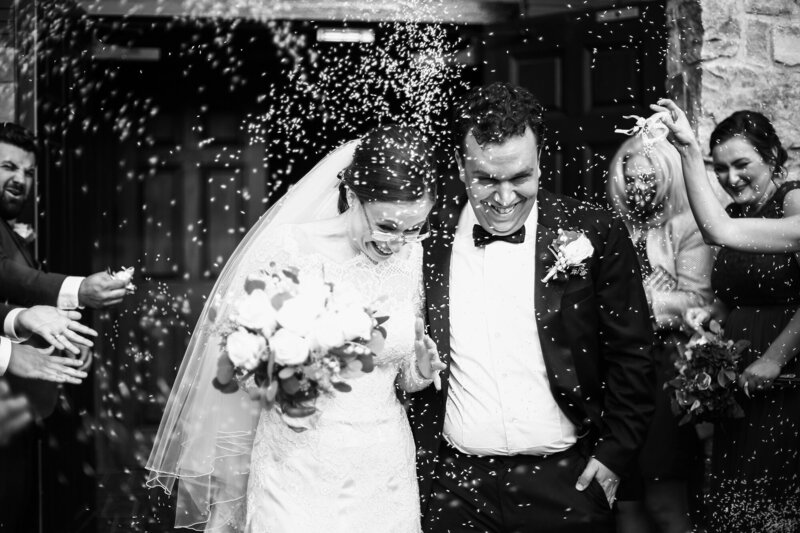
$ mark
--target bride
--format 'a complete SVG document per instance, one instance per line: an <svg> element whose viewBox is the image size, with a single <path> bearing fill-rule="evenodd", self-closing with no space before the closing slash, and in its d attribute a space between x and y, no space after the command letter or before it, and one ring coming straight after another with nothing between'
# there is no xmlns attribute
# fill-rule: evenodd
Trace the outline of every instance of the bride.
<svg viewBox="0 0 800 533"><path fill-rule="evenodd" d="M347 144L330 154L275 205L248 234L228 262L206 304L178 374L147 465L149 486L160 486L169 494L179 479L175 526L199 530L254 533L313 532L419 532L420 527L414 444L403 407L397 399L395 384L407 392L427 387L442 367L432 341L422 333L422 305L422 248L419 242L427 236L427 218L437 195L433 167L425 140L414 128L387 126L372 130L361 139ZM389 316L385 348L377 356L375 370L349 382L353 390L317 399L319 414L310 430L299 432L289 427L274 408L263 410L243 391L224 395L211 386L220 353L220 339L213 325L229 316L232 303L243 291L245 278L272 262L324 273L326 281L356 289L370 301L379 301L380 314Z"/></svg>

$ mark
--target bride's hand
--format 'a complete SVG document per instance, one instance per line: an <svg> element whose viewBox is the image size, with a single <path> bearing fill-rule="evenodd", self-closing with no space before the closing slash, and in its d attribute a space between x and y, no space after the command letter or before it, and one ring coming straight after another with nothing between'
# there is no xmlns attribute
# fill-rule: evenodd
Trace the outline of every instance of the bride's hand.
<svg viewBox="0 0 800 533"><path fill-rule="evenodd" d="M435 343L424 331L424 324L422 318L417 318L415 325L415 349L417 369L424 379L432 379L437 390L441 390L441 379L438 371L446 369L446 365L439 360L438 351Z"/></svg>
<svg viewBox="0 0 800 533"><path fill-rule="evenodd" d="M688 119L685 114L672 100L666 99L661 99L655 104L651 104L650 107L655 113L661 113L660 119L670 131L669 140L678 148L699 146Z"/></svg>

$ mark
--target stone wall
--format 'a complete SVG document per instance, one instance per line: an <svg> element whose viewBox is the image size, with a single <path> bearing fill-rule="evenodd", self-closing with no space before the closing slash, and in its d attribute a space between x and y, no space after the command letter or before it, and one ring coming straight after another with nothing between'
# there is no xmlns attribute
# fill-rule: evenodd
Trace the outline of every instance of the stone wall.
<svg viewBox="0 0 800 533"><path fill-rule="evenodd" d="M790 155L789 170L794 179L800 178L800 0L667 0L670 38L668 69L670 76L682 76L683 89L673 88L673 96L684 97L703 147L707 149L710 135L716 124L736 110L751 109L762 112L772 120L783 143Z"/></svg>

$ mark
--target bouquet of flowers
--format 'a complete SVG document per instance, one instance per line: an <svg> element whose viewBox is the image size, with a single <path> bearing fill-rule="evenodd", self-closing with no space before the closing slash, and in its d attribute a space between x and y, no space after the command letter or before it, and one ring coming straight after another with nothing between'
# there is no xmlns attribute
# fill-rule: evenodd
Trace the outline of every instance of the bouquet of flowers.
<svg viewBox="0 0 800 533"><path fill-rule="evenodd" d="M294 429L305 429L300 419L306 419L317 411L313 401L323 393L348 392L352 388L344 381L372 371L374 355L382 348L387 333L381 325L389 317L376 317L373 309L359 301L358 296L335 287L320 277L303 277L297 268L281 268L272 263L269 268L249 277L245 283L245 294L233 307L233 312L221 325L222 349L214 386L223 392L229 393L238 390L238 383L253 379L256 386L250 395L266 407L277 406L287 424Z"/></svg>
<svg viewBox="0 0 800 533"><path fill-rule="evenodd" d="M749 341L742 340L735 342L724 338L723 331L718 322L711 320L708 331L700 326L674 364L679 374L664 385L664 389L672 389L672 410L677 415L683 415L679 424L713 421L722 418L740 418L744 413L734 394L736 388L740 362L743 354L750 345Z"/></svg>

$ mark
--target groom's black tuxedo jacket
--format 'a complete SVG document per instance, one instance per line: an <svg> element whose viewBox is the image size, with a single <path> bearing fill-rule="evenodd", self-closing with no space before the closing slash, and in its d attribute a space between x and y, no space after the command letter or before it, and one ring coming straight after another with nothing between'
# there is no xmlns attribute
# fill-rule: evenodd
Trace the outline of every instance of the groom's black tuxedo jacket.
<svg viewBox="0 0 800 533"><path fill-rule="evenodd" d="M538 225L536 235L535 309L541 346L553 396L565 414L578 428L578 434L594 444L592 455L617 474L624 473L642 443L654 409L655 379L651 348L653 335L649 311L634 250L625 226L606 212L575 200L540 189L538 193ZM430 387L411 396L409 413L417 444L421 499L425 510L440 446L449 380L450 342L449 302L449 272L453 239L457 223L466 198L456 190L456 195L442 190L442 199L432 215L433 236L425 242L424 267L428 330L448 368L442 372L442 391ZM583 278L574 275L565 281L551 280L546 284L541 281L555 260L548 247L556 237L559 228L583 231L594 247L594 254L588 261L588 274Z"/></svg>

